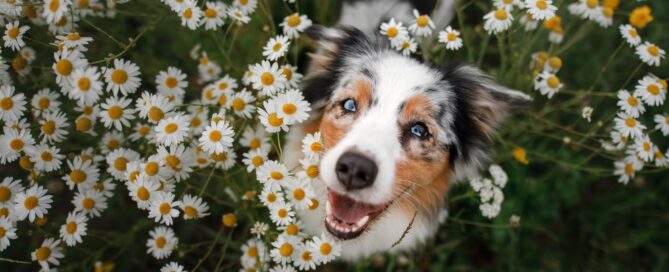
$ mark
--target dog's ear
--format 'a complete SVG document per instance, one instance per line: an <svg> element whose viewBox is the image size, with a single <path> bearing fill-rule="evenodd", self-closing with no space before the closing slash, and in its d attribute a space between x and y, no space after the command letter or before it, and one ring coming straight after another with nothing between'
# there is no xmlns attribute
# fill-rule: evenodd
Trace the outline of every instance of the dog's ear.
<svg viewBox="0 0 669 272"><path fill-rule="evenodd" d="M507 88L496 83L488 76L476 68L465 65L443 68L443 81L454 93L454 115L451 124L451 130L456 138L450 148L450 161L457 178L469 177L476 175L479 169L488 161L492 151L492 138L498 126L510 113L526 108L532 100L529 96L521 92Z"/></svg>
<svg viewBox="0 0 669 272"><path fill-rule="evenodd" d="M314 25L307 28L305 32L309 38L315 42L315 49L313 53L309 53L311 61L308 71L303 83L302 90L307 101L311 103L313 109L318 110L324 106L322 102L329 98L332 93L335 89L341 75L346 69L347 65L353 64L356 59L362 55L373 51L375 48L372 42L359 30L355 28L343 26L339 26L330 28L319 25Z"/></svg>

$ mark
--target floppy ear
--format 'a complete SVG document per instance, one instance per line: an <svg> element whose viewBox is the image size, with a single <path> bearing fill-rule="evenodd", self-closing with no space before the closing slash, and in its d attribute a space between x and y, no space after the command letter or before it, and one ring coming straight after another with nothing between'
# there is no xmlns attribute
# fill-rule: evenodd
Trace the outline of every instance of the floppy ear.
<svg viewBox="0 0 669 272"><path fill-rule="evenodd" d="M375 47L365 34L356 28L341 26L330 28L324 27L320 25L314 25L307 28L305 32L309 38L316 42L315 51L308 54L311 59L310 65L303 83L302 90L306 100L312 104L312 109L319 111L324 107L324 103L336 88L342 74L351 63L358 57L373 51Z"/></svg>
<svg viewBox="0 0 669 272"><path fill-rule="evenodd" d="M507 88L496 83L488 76L476 68L465 65L448 67L443 70L443 80L454 91L455 109L451 124L451 129L456 139L450 147L450 160L457 178L470 177L476 175L478 170L488 161L492 151L492 143L491 139L500 123L511 113L526 108L532 100L529 96L521 92Z"/></svg>

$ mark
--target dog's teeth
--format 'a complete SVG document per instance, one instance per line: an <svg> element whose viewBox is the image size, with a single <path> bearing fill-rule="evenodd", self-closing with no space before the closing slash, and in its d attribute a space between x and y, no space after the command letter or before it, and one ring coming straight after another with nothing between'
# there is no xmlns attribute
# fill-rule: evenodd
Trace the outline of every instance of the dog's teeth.
<svg viewBox="0 0 669 272"><path fill-rule="evenodd" d="M331 205L329 201L326 201L326 215L330 215L331 213Z"/></svg>
<svg viewBox="0 0 669 272"><path fill-rule="evenodd" d="M363 226L367 223L369 219L369 215L368 215L364 217L359 220L356 224L358 227L362 227Z"/></svg>

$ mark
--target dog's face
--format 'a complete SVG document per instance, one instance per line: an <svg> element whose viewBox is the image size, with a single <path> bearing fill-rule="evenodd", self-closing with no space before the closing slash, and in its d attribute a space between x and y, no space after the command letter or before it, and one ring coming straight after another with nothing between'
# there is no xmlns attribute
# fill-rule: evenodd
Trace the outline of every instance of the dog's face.
<svg viewBox="0 0 669 272"><path fill-rule="evenodd" d="M363 234L391 207L400 208L409 219L417 213L427 217L434 216L442 205L453 175L465 176L477 170L490 154L490 137L495 127L511 109L529 101L528 96L495 84L473 67L462 66L444 70L435 68L391 51L381 49L356 29L326 28L315 26L306 32L320 44L303 87L304 93L315 109L317 122L323 138L325 153L320 165L321 177L329 191L326 203L325 228L333 235L341 239L353 239Z"/></svg>

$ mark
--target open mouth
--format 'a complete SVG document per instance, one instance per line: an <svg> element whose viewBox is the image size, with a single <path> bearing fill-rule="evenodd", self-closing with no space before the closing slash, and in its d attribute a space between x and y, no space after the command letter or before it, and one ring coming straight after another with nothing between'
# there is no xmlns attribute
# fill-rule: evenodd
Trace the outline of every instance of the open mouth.
<svg viewBox="0 0 669 272"><path fill-rule="evenodd" d="M346 240L355 238L364 232L371 222L375 220L391 203L375 204L370 204L356 201L344 195L338 194L329 190L328 199L326 203L326 210L325 225L327 230L337 238Z"/></svg>

